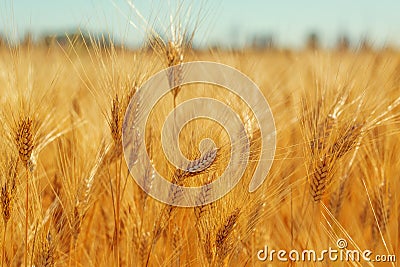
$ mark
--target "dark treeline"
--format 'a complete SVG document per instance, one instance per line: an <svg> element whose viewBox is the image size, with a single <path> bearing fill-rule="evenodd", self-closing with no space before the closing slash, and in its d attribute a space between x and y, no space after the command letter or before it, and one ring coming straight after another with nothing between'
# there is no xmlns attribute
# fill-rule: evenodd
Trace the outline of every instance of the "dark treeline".
<svg viewBox="0 0 400 267"><path fill-rule="evenodd" d="M59 34L59 33L43 35L34 39L32 33L28 33L22 38L16 42L10 42L4 35L0 34L0 47L4 47L11 44L24 46L40 46L51 47L55 46L84 45L90 48L95 42L97 47L104 48L110 47L111 45L117 48L124 46L114 39L108 34L88 34L77 31L75 32ZM198 50L213 48L222 49L226 48L235 49L273 50L290 49L290 47L285 47L277 43L273 35L266 34L264 35L253 35L245 45L233 48L222 44L214 44L200 47L188 42L185 46ZM397 50L399 48L389 44L379 48L373 45L372 41L366 37L356 42L351 42L349 37L345 35L342 35L337 38L336 43L329 46L329 49L340 51L358 50L367 51L389 49ZM312 32L304 39L302 49L312 50L327 49L321 44L321 40L318 34ZM150 49L155 37L150 37L145 43L144 47ZM132 49L134 49L138 47L126 45Z"/></svg>

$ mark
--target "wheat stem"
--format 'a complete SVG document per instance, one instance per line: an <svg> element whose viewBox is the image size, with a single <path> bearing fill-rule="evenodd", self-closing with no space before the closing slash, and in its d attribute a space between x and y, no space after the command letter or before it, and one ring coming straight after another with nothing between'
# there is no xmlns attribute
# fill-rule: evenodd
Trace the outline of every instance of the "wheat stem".
<svg viewBox="0 0 400 267"><path fill-rule="evenodd" d="M4 227L3 239L2 248L2 262L1 266L3 267L4 266L5 254L6 256L5 249L5 244L6 236L7 226L7 222L5 222Z"/></svg>
<svg viewBox="0 0 400 267"><path fill-rule="evenodd" d="M27 267L28 265L28 250L29 252L28 245L28 233L29 217L28 219L29 213L29 172L28 167L27 165L25 170L26 174L26 187L25 206L25 256L24 254L25 262L25 266Z"/></svg>

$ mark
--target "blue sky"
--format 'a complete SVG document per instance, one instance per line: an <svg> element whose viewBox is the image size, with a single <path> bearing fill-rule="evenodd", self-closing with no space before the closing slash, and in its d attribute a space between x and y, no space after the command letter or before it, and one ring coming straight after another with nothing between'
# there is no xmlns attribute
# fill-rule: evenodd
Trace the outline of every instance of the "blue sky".
<svg viewBox="0 0 400 267"><path fill-rule="evenodd" d="M186 0L183 5L185 10L189 4L193 2L192 17L197 17L196 12L200 8L203 20L197 34L196 42L203 44L219 42L224 43L241 44L251 39L254 34L264 35L272 34L277 42L286 46L301 46L309 32L317 32L325 45L333 45L338 35L346 34L354 43L367 36L377 45L388 43L400 44L400 1L392 0L373 1L369 0L337 0L333 1L313 0L292 1L288 0L236 0L206 1ZM119 39L124 39L129 43L140 42L143 38L143 27L144 23L129 6L125 0L13 0L0 0L0 22L4 32L10 29L17 29L19 35L23 35L28 30L37 36L41 34L57 31L66 32L80 27L89 29L96 32L111 32ZM158 1L150 0L132 1L143 16L159 29L167 24L168 15L176 6L177 0ZM134 27L128 23L129 18L138 28Z"/></svg>

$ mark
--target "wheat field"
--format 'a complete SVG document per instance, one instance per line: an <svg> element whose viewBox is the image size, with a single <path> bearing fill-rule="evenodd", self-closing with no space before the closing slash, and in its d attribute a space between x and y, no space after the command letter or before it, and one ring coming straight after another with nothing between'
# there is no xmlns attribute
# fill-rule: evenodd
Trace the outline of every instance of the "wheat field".
<svg viewBox="0 0 400 267"><path fill-rule="evenodd" d="M94 40L91 45L70 39L67 45L41 45L25 44L9 47L4 44L0 49L0 140L1 144L0 167L2 225L0 229L2 266L348 266L396 266L397 263L323 261L319 262L271 261L261 262L256 255L264 248L289 251L293 250L337 248L337 239L347 240L347 249L362 251L368 249L375 254L399 256L400 246L400 174L400 116L400 53L395 50L326 50L322 49L286 50L267 50L245 49L240 51L183 49L173 43L152 45L154 49L129 50L123 47L103 47ZM245 125L250 139L250 160L239 184L227 195L212 204L201 205L202 195L196 208L182 208L164 204L145 194L129 174L122 150L122 130L124 115L131 97L150 76L166 67L197 60L207 60L229 65L249 76L259 87L270 105L275 120L277 145L272 167L263 185L253 193L248 192L248 185L260 157L261 142L259 128L250 109L236 96L225 89L210 85L191 85L179 87L161 99L153 109L146 130L146 148L155 170L174 183L187 186L204 185L219 177L226 167L230 157L230 141L223 127L212 121L200 119L187 124L177 138L183 154L192 160L199 159L198 143L204 138L212 138L219 150L207 169L191 174L175 168L166 159L161 146L161 128L168 113L185 100L202 96L215 98L230 105ZM154 175L151 166L142 166L149 171L144 178L150 187Z"/></svg>

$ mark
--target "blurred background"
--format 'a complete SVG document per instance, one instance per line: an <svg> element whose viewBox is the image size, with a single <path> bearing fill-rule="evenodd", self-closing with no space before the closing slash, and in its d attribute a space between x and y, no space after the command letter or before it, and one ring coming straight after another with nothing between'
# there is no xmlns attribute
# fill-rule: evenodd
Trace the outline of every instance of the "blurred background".
<svg viewBox="0 0 400 267"><path fill-rule="evenodd" d="M216 47L241 48L249 46L259 48L280 48L299 49L318 46L326 48L369 46L378 49L385 47L400 47L400 1L394 0L373 1L369 0L348 0L325 1L310 0L294 1L284 0L280 1L262 0L179 1L95 0L42 0L38 1L24 0L1 0L0 9L1 24L0 33L1 39L20 40L45 43L55 39L62 42L65 35L82 32L100 36L105 35L118 44L123 44L133 47L142 45L146 31L150 26L162 34L168 34L170 17L178 11L183 27L187 27L190 31L196 28L196 33L193 45L198 48Z"/></svg>

